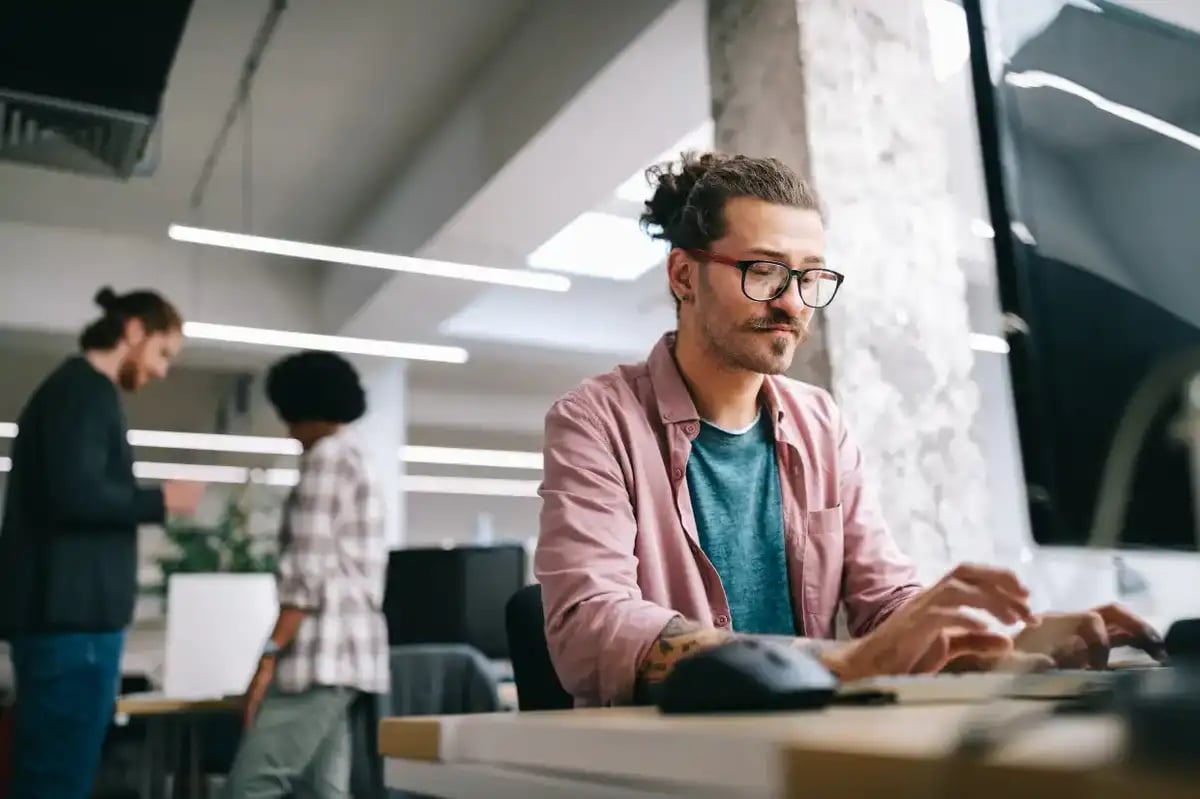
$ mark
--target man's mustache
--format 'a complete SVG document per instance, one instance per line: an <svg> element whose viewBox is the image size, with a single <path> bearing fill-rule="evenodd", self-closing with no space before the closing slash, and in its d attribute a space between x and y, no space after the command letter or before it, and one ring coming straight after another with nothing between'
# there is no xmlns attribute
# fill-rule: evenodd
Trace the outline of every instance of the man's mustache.
<svg viewBox="0 0 1200 799"><path fill-rule="evenodd" d="M803 325L795 318L786 313L781 311L773 314L769 317L763 317L750 320L745 325L747 329L754 330L763 330L781 327L785 327L796 333L800 333L803 329Z"/></svg>

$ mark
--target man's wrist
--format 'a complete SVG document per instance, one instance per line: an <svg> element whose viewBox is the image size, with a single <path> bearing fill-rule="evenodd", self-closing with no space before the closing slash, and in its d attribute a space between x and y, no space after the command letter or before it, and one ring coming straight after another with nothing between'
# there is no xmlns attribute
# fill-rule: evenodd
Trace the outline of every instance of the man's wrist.
<svg viewBox="0 0 1200 799"><path fill-rule="evenodd" d="M269 660L273 662L281 649L280 645L274 641L274 639L268 638L260 654L260 660Z"/></svg>

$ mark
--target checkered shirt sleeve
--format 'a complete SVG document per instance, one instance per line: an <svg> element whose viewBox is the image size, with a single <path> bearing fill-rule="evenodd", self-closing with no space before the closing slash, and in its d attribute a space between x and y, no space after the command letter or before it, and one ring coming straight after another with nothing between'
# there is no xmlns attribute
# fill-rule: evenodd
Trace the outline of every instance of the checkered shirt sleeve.
<svg viewBox="0 0 1200 799"><path fill-rule="evenodd" d="M302 457L300 479L285 507L277 576L280 606L303 609L307 613L293 641L279 654L276 672L278 689L285 692L300 692L314 685L351 687L376 694L390 691L387 632L381 608L388 550L384 536L383 504L372 481L364 457L345 432L322 439Z"/></svg>

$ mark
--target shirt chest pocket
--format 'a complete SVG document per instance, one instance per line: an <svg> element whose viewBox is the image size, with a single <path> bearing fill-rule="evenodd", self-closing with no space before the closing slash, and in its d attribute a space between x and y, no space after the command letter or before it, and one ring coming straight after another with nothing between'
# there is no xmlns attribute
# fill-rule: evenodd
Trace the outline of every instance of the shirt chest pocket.
<svg viewBox="0 0 1200 799"><path fill-rule="evenodd" d="M841 505L830 508L807 512L805 517L804 578L806 606L809 627L831 630L840 600L844 556L843 513Z"/></svg>

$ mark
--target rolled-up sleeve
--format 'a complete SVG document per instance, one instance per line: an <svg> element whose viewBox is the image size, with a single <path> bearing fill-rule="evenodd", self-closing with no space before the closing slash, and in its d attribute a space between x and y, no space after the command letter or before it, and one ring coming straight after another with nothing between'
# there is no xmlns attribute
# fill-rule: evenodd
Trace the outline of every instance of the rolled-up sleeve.
<svg viewBox="0 0 1200 799"><path fill-rule="evenodd" d="M315 611L322 606L325 584L336 568L334 524L339 499L338 490L344 481L339 480L340 461L317 449L307 455L301 471L300 479L288 507L286 540L280 554L277 573L279 602L281 606Z"/></svg>
<svg viewBox="0 0 1200 799"><path fill-rule="evenodd" d="M844 538L843 585L842 593L848 616L848 627L852 635L861 636L873 630L901 605L922 590L914 564L901 550L890 532L873 491L865 483L862 452L845 425L840 413L834 408L833 415L836 421Z"/></svg>
<svg viewBox="0 0 1200 799"><path fill-rule="evenodd" d="M638 665L667 623L678 613L643 599L637 580L637 560L634 550L637 528L628 488L611 444L594 415L573 400L563 399L546 416L540 533L534 562L535 576L542 586L546 634L551 657L562 684L582 704L618 704L632 701Z"/></svg>

